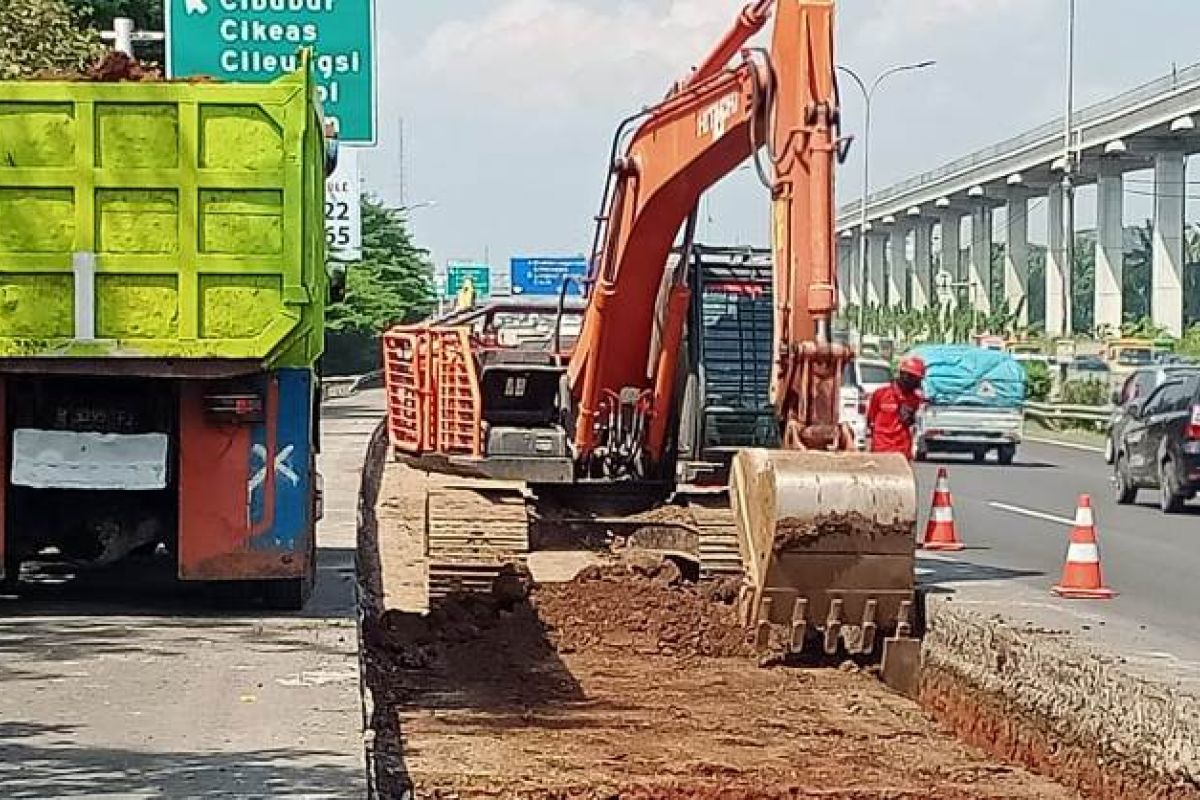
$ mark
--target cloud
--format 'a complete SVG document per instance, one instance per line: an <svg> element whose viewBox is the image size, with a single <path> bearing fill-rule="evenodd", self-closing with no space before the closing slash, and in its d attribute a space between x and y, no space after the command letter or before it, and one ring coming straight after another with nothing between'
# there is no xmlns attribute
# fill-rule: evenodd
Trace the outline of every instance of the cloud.
<svg viewBox="0 0 1200 800"><path fill-rule="evenodd" d="M911 39L920 39L937 34L952 34L957 30L1008 20L1006 27L1015 18L1028 20L1052 9L1054 5L1050 0L869 0L850 12L859 22L854 33L865 43L889 46L900 45Z"/></svg>
<svg viewBox="0 0 1200 800"><path fill-rule="evenodd" d="M452 91L468 93L520 109L562 111L602 103L657 100L672 82L702 57L735 18L743 0L544 0L501 0L481 17L446 21L434 30L417 56L415 67L424 82Z"/></svg>

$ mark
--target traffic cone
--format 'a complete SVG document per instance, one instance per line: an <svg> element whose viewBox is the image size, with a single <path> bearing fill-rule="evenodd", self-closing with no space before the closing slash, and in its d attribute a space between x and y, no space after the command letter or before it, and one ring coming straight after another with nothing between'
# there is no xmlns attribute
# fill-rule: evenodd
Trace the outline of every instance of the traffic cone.
<svg viewBox="0 0 1200 800"><path fill-rule="evenodd" d="M1100 557L1090 496L1084 495L1080 498L1075 523L1071 532L1067 556L1060 584L1052 587L1053 593L1063 598L1080 599L1110 599L1116 594L1104 585L1101 569Z"/></svg>
<svg viewBox="0 0 1200 800"><path fill-rule="evenodd" d="M948 475L945 468L940 468L938 475L929 518L922 547L926 550L939 551L960 551L966 546L959 540L953 517L952 498L948 481Z"/></svg>

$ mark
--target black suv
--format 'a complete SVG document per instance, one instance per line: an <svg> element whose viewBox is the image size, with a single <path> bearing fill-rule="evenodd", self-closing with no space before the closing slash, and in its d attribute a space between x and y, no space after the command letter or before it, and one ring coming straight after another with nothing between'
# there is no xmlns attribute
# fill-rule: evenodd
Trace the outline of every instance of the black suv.
<svg viewBox="0 0 1200 800"><path fill-rule="evenodd" d="M1114 485L1117 503L1133 504L1140 489L1161 489L1161 508L1167 513L1175 513L1200 490L1200 374L1189 372L1170 376L1147 396L1144 402L1132 404L1128 410L1128 418L1114 444L1116 449Z"/></svg>
<svg viewBox="0 0 1200 800"><path fill-rule="evenodd" d="M1144 403L1155 389L1172 377L1179 377L1186 374L1200 374L1200 366L1181 364L1172 364L1141 368L1130 374L1124 381L1120 389L1114 392L1112 399L1113 410L1105 443L1105 462L1109 464L1114 463L1117 442L1130 418L1130 409Z"/></svg>

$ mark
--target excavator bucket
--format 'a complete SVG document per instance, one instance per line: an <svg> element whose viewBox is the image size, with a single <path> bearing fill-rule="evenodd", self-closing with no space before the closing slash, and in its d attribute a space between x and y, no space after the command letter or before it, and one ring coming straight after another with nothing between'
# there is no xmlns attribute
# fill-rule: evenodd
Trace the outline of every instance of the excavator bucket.
<svg viewBox="0 0 1200 800"><path fill-rule="evenodd" d="M761 656L784 659L815 647L826 654L874 655L879 640L884 640L885 672L890 649L893 662L913 659L914 571L916 492L913 471L903 455L752 449L738 452L731 470L730 493L747 580L740 599L742 622L753 629Z"/></svg>

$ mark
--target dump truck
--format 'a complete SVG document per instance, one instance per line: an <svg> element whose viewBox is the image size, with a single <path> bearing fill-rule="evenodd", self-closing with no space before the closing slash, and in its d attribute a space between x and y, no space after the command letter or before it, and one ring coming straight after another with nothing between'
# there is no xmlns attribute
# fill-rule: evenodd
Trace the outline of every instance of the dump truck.
<svg viewBox="0 0 1200 800"><path fill-rule="evenodd" d="M293 609L305 603L315 576L315 524L321 513L321 482L317 470L319 383L315 365L322 350L327 281L325 270L324 181L333 159L308 64L302 70L259 85L159 81L112 83L34 80L0 83L0 401L5 478L0 495L0 562L6 582L16 583L26 568L90 570L150 554L173 559L180 581L253 583L270 605Z"/></svg>
<svg viewBox="0 0 1200 800"><path fill-rule="evenodd" d="M854 353L832 338L837 291L834 263L834 169L844 150L835 80L832 0L759 0L747 6L708 55L659 101L622 121L613 137L579 336L569 349L558 342L540 352L495 345L470 326L438 322L395 328L384 337L390 436L398 456L429 475L401 505L414 510L401 535L420 535L427 543L431 594L486 588L510 565L535 550L585 546L632 545L694 560L702 572L727 563L731 549L744 580L740 614L764 653L785 658L815 650L887 657L889 648L913 656L915 480L904 456L855 453L853 433L840 417L840 378ZM748 324L754 307L736 299L764 293L760 286L731 286L721 303L737 312L728 316L697 295L697 259L672 257L673 248L692 251L699 201L714 184L751 159L773 203L769 325L719 341L720 326ZM717 347L744 346L720 376L685 348L688 335ZM717 432L742 426L742 442L723 450L705 445L703 428ZM701 384L734 402L704 407ZM747 47L771 23L774 29L769 48ZM738 365L749 380L720 387L714 378L736 375ZM754 379L766 391L763 407L754 407ZM692 469L708 459L722 470ZM708 370L707 381L696 378L695 367Z"/></svg>

